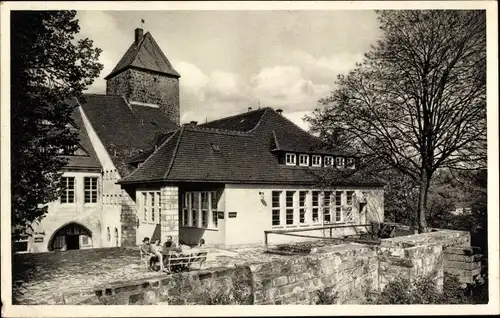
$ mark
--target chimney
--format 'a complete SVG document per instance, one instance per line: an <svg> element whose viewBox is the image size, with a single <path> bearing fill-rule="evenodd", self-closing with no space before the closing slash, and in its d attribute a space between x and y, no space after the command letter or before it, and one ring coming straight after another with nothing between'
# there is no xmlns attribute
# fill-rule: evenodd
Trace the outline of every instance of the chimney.
<svg viewBox="0 0 500 318"><path fill-rule="evenodd" d="M135 44L138 44L142 38L143 36L143 29L139 28L136 28L135 31Z"/></svg>
<svg viewBox="0 0 500 318"><path fill-rule="evenodd" d="M252 111L252 107L248 107L248 112Z"/></svg>
<svg viewBox="0 0 500 318"><path fill-rule="evenodd" d="M279 108L275 110L278 114L282 115L283 110Z"/></svg>

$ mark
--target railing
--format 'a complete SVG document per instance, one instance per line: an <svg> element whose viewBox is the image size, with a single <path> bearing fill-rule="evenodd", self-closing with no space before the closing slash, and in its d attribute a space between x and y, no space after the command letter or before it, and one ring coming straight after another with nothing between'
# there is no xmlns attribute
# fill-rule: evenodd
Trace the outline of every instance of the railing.
<svg viewBox="0 0 500 318"><path fill-rule="evenodd" d="M333 225L317 227L305 228L301 229L265 230L264 233L265 237L264 240L265 248L268 249L268 234L275 234L289 236L309 238L343 240L347 242L352 241L369 244L378 244L378 241L368 240L355 239L332 237L333 233L333 229L346 228L350 228L365 227L369 233L374 233L374 224L342 224L338 225ZM310 235L293 234L297 232L317 231L318 230L329 230L329 236L322 236L322 237Z"/></svg>

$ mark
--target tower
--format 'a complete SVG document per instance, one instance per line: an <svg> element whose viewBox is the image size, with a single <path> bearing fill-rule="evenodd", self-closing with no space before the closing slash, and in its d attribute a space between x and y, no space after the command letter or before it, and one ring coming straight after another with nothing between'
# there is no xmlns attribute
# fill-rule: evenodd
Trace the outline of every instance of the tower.
<svg viewBox="0 0 500 318"><path fill-rule="evenodd" d="M145 106L157 106L175 123L179 126L180 120L179 89L179 73L175 70L150 33L144 34L143 29L137 28L134 33L134 41L110 74L105 77L106 83L106 94L111 95L122 95L130 103L141 104Z"/></svg>

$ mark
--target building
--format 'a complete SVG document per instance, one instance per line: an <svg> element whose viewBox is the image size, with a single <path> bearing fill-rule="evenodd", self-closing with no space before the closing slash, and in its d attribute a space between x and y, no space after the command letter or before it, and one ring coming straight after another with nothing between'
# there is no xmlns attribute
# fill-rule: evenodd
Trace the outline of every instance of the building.
<svg viewBox="0 0 500 318"><path fill-rule="evenodd" d="M145 237L164 240L168 235L194 245L203 237L209 245L251 245L264 243L264 230L277 229L312 229L326 224L363 223L383 220L383 184L378 180L369 178L356 168L359 160L356 156L337 152L284 117L279 109L262 108L198 125L194 122L180 126L179 76L150 34L136 28L132 45L108 76L106 94L87 94L78 103L74 116L81 140L81 151L73 156L63 175L66 192L58 202L51 203L47 217L36 226L35 235L28 240L28 250L34 252L92 247L135 246ZM273 243L290 241L290 237L275 236ZM318 229L309 234L321 236L324 232ZM334 235L345 235L347 231L338 231Z"/></svg>

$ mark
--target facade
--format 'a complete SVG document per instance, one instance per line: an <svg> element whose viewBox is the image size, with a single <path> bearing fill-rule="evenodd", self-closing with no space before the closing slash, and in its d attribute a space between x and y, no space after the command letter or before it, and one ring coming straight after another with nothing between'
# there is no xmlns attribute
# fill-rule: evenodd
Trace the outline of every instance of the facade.
<svg viewBox="0 0 500 318"><path fill-rule="evenodd" d="M281 229L315 229L327 224L360 224L383 221L383 184L358 170L359 160L354 154L340 153L286 119L279 110L266 107L198 125L194 122L179 126L179 76L149 33L136 28L132 45L108 76L106 95L88 94L78 101L74 115L89 162L88 167L75 167L70 164L64 174L67 194L50 205L48 215L38 226L39 237L33 236L28 243L28 250L34 252L65 249L139 245L144 237L165 241L170 234L176 241L195 244L203 237L208 245L227 246L264 244L264 230ZM273 236L271 244L305 239L295 237ZM305 234L320 236L330 234L318 229ZM333 230L336 236L351 234L352 230ZM71 204L67 203L69 197L73 198Z"/></svg>

